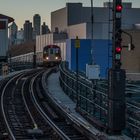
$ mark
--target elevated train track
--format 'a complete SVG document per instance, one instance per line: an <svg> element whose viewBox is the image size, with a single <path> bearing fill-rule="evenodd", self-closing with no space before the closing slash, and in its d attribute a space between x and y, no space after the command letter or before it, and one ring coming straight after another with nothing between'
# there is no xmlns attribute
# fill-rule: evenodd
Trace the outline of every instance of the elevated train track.
<svg viewBox="0 0 140 140"><path fill-rule="evenodd" d="M36 139L40 140L45 139L52 139L57 140L61 139L68 140L87 140L88 138L73 126L77 124L73 124L69 122L65 118L65 117L58 112L55 111L57 110L48 104L50 103L46 101L44 97L45 95L40 83L41 77L44 71L42 70L31 70L31 71L23 73L18 74L7 81L6 85L1 86L2 91L1 96L1 120L3 120L3 128L1 129L5 128L3 133L7 133L7 139L11 140L15 140L32 139Z"/></svg>
<svg viewBox="0 0 140 140"><path fill-rule="evenodd" d="M2 81L0 86L1 92L1 112L0 117L2 118L0 121L1 125L0 129L1 129L0 137L7 137L10 139L39 139L43 138L66 139L81 139L79 140L88 139L86 135L77 130L78 127L74 127L75 124L70 122L65 118L64 113L61 114L55 107L47 98L46 94L42 86L41 80L42 78L43 70L36 70L28 72L22 73ZM127 82L126 87L127 115L126 117L127 121L126 126L127 134L132 136L130 137L140 138L140 105L140 94L139 96L140 88L140 83ZM91 98L94 96L90 96L90 92L96 93L94 105L97 110L92 109L93 105L90 106L90 110L95 111L95 118L93 118L98 128L102 127L105 128L106 126L106 118L104 118L107 114L107 81L102 80L96 81L96 85L90 86L92 83L85 79L81 75L81 79L79 76L79 83L81 82L83 86L79 88L85 87L83 90L89 92L88 98L87 102L91 102ZM73 93L73 98L75 101L74 88L71 88L71 92ZM74 80L75 74L71 74L71 75ZM96 119L102 121L99 125L99 121L95 121ZM47 74L49 74L51 70L48 70ZM69 80L69 84L71 84L72 80ZM83 113L87 113L83 109ZM69 74L68 70L66 73ZM68 84L64 86L69 86Z"/></svg>

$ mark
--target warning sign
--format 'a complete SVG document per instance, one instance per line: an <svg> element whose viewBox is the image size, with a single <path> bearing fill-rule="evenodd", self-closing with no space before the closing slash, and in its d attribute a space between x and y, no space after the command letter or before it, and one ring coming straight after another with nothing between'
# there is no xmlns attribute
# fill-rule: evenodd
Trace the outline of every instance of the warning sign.
<svg viewBox="0 0 140 140"><path fill-rule="evenodd" d="M75 45L76 48L80 48L80 39L79 41L78 36L76 36Z"/></svg>

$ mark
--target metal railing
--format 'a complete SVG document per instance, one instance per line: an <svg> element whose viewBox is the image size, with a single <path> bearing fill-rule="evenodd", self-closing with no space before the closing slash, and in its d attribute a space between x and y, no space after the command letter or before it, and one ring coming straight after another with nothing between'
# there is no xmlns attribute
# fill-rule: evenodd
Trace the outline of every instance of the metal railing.
<svg viewBox="0 0 140 140"><path fill-rule="evenodd" d="M25 69L29 69L33 68L33 63L31 62L17 62L13 63L10 63L9 66L10 71L16 71Z"/></svg>
<svg viewBox="0 0 140 140"><path fill-rule="evenodd" d="M88 119L96 125L93 125L102 130L108 130L108 84L107 80L99 80L93 83L85 77L83 76L78 75L78 82L76 77L76 73L69 70L66 62L63 62L60 66L60 74L59 81L60 79L60 84L65 93L75 102L77 103L77 105L76 109ZM129 130L129 132L137 137L140 131L140 107L140 103L135 103L133 95L138 95L138 92L140 92L139 88L140 86L131 85L132 89L131 87L130 89L130 84L126 83L126 114L126 130L130 129ZM132 99L127 97L129 92L133 98Z"/></svg>
<svg viewBox="0 0 140 140"><path fill-rule="evenodd" d="M77 81L75 73L70 71L67 69L67 65L66 63L62 63L60 66L60 74L59 81L60 79L60 84L65 93L75 102L77 103L77 105L76 109L88 119L92 122L100 129L106 129L107 127L107 112L108 105L107 100L107 90L104 90L104 92L102 92L102 86L101 88L99 83L98 85L98 80L96 83L92 83L91 81L84 78L79 75L78 77L78 81ZM79 87L76 87L77 86Z"/></svg>

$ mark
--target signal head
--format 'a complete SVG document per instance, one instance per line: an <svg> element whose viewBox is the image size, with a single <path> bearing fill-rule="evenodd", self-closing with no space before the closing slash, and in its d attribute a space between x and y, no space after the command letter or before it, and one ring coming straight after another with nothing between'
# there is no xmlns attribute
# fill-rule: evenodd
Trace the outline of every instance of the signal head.
<svg viewBox="0 0 140 140"><path fill-rule="evenodd" d="M119 5L116 5L116 12L121 12L123 8L121 4L117 4Z"/></svg>
<svg viewBox="0 0 140 140"><path fill-rule="evenodd" d="M121 47L116 47L115 49L116 53L120 53L122 49Z"/></svg>

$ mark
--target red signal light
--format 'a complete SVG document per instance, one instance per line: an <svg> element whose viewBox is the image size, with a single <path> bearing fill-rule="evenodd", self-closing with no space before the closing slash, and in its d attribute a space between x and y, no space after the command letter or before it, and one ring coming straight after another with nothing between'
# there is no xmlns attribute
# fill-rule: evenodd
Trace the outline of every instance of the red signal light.
<svg viewBox="0 0 140 140"><path fill-rule="evenodd" d="M117 5L116 7L116 11L119 12L121 12L123 7L121 6L123 5Z"/></svg>
<svg viewBox="0 0 140 140"><path fill-rule="evenodd" d="M116 49L115 49L117 53L120 53L122 49L121 47L116 47Z"/></svg>

